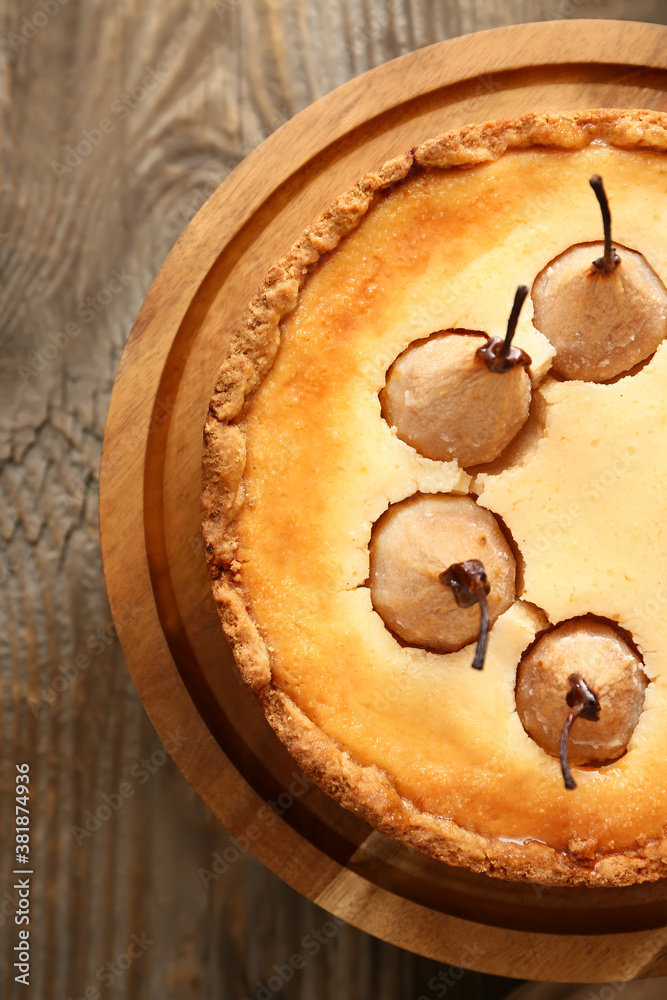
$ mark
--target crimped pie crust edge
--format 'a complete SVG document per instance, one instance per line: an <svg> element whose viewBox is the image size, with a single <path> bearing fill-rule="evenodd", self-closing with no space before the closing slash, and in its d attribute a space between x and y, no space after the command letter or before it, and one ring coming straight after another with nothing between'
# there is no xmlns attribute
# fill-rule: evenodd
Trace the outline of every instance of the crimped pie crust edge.
<svg viewBox="0 0 667 1000"><path fill-rule="evenodd" d="M367 174L334 201L271 269L243 316L218 375L204 430L202 516L205 550L218 612L242 676L256 695L273 729L298 763L323 790L385 834L448 863L502 878L552 885L621 886L660 878L667 874L667 843L663 840L647 841L639 835L636 850L595 854L586 842L570 843L567 854L537 842L518 844L478 834L442 817L423 812L399 796L388 774L374 766L360 766L330 738L273 682L270 654L243 600L235 557L234 519L242 507L245 443L242 432L233 422L272 364L279 344L281 320L296 306L298 295L312 267L354 229L380 193L418 169L470 166L499 158L505 151L536 146L576 150L598 139L618 148L667 150L667 114L642 110L599 109L561 114L532 114L458 128L428 141Z"/></svg>

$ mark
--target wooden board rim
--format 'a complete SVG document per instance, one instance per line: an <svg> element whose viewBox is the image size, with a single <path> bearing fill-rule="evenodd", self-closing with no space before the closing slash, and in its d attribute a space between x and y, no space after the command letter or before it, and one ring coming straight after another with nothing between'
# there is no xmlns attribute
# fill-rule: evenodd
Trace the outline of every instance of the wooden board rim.
<svg viewBox="0 0 667 1000"><path fill-rule="evenodd" d="M306 149L311 158L319 155L343 134L363 125L362 96L389 102L387 82L400 72L402 93L417 96L425 61L434 73L429 92L490 72L488 64L478 59L480 37L492 38L497 59L491 73L520 68L522 55L536 38L549 39L547 62L557 65L566 42L572 62L619 65L617 60L600 56L601 24L610 56L630 48L637 65L667 69L667 45L659 59L657 38L667 39L667 28L634 22L576 21L512 26L450 40L404 56L357 78L320 100L278 130L235 170L194 218L165 261L146 298L128 341L111 399L100 480L100 520L104 564L111 607L137 689L162 739L175 726L185 727L191 738L172 755L190 783L230 830L237 833L235 809L222 810L213 793L219 781L258 806L263 803L220 750L188 694L165 639L153 595L143 531L143 470L160 377L191 301L220 253L275 188L275 177L265 176L264 185L247 190L247 179L262 158L289 154L296 161L295 150ZM604 978L623 978L615 959L622 941L634 949L647 943L647 935L611 935L574 941L570 935L545 935L503 930L428 911L375 887L368 906L368 884L358 875L317 854L330 884L314 898L333 912L379 936L441 960L458 961L465 957L459 945L433 950L434 921L441 935L485 938L495 945L477 967L485 971L517 976L535 975L535 969L518 963L516 953L506 960L510 938L527 954L535 949L560 953L559 961L546 963L540 977L555 979L573 962L567 948L583 948ZM299 852L308 857L315 850L286 823L278 823L285 858ZM280 859L266 858L258 848L259 856L299 891L310 896L309 887L297 865L288 872ZM144 611L139 621L123 624L123 604L128 600L129 582L142 596ZM121 471L111 456L129 434L136 443ZM328 108L345 109L336 117L339 131L323 130ZM652 974L643 958L629 977ZM662 931L649 934L660 950L667 939ZM128 532L133 539L129 566L126 539ZM182 284L172 278L187 275Z"/></svg>

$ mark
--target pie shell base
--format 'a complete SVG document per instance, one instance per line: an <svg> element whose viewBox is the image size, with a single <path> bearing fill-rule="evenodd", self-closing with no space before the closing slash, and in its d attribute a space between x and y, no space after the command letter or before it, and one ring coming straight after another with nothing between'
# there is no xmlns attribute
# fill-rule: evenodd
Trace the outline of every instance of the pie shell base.
<svg viewBox="0 0 667 1000"><path fill-rule="evenodd" d="M280 343L280 321L293 310L310 271L353 230L380 194L413 173L433 168L466 167L495 160L508 151L536 147L578 151L596 140L620 149L667 150L667 116L647 111L626 112L603 109L569 114L532 115L462 128L427 142L366 175L339 198L298 240L287 254L271 268L235 334L228 356L220 368L204 432L204 483L202 503L205 548L219 614L243 678L256 695L270 724L295 759L321 788L381 832L448 863L503 878L555 885L622 886L667 875L667 845L663 839L648 839L639 832L635 849L592 854L584 839L562 851L536 841L517 842L484 835L441 816L422 810L398 793L390 776L377 766L359 764L304 713L273 677L272 654L249 612L236 555L235 521L243 506L246 440L237 422L248 399L270 370Z"/></svg>

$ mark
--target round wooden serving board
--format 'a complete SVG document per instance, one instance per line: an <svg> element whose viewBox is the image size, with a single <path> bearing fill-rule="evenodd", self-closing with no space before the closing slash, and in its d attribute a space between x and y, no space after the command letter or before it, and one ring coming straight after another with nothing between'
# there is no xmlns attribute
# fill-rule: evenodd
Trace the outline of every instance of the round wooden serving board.
<svg viewBox="0 0 667 1000"><path fill-rule="evenodd" d="M172 250L146 298L127 345L114 388L106 430L100 488L102 547L110 602L130 671L157 731L169 745L169 731L188 735L173 756L190 783L237 840L300 892L342 918L386 940L441 961L505 976L571 982L635 979L667 974L667 881L615 890L560 889L510 883L447 866L386 839L303 779L238 676L217 617L201 546L199 504L202 430L216 374L237 321L269 266L332 200L368 170L433 135L470 122L535 112L601 107L667 109L667 28L641 23L574 20L502 28L440 43L404 56L358 77L308 108L265 141L225 181L195 217ZM266 808L272 800L280 817Z"/></svg>

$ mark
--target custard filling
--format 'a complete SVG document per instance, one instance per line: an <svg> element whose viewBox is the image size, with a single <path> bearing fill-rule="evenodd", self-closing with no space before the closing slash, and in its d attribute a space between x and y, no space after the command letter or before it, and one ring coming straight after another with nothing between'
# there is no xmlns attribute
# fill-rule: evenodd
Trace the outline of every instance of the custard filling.
<svg viewBox="0 0 667 1000"><path fill-rule="evenodd" d="M564 851L571 840L585 840L595 850L622 850L636 844L638 830L649 839L662 837L667 807L667 770L663 766L667 711L667 529L667 448L667 346L664 342L644 367L609 384L558 380L549 374L555 349L533 326L530 299L521 316L514 342L529 353L537 413L527 444L473 478L454 461L438 462L421 456L383 420L379 399L389 367L410 344L445 329L474 330L502 338L514 288L532 282L548 263L571 246L599 239L599 211L587 182L592 173L601 173L612 200L615 242L641 252L664 283L667 279L664 199L667 159L659 153L621 151L596 143L581 151L530 150L507 153L497 161L469 168L425 171L381 196L356 229L314 267L294 309L281 323L281 343L273 368L249 401L241 421L247 439L246 502L236 525L241 584L254 619L271 652L274 680L317 725L359 763L382 767L406 801L489 837L540 841ZM472 647L444 654L400 644L373 609L368 586L370 530L389 506L416 494L467 494L473 489L478 503L503 519L521 553L522 592L492 628L484 671L470 670ZM518 663L544 626L591 614L618 623L632 635L650 679L642 712L623 758L602 767L574 768L578 789L565 791L558 762L527 734L517 714L515 692Z"/></svg>

